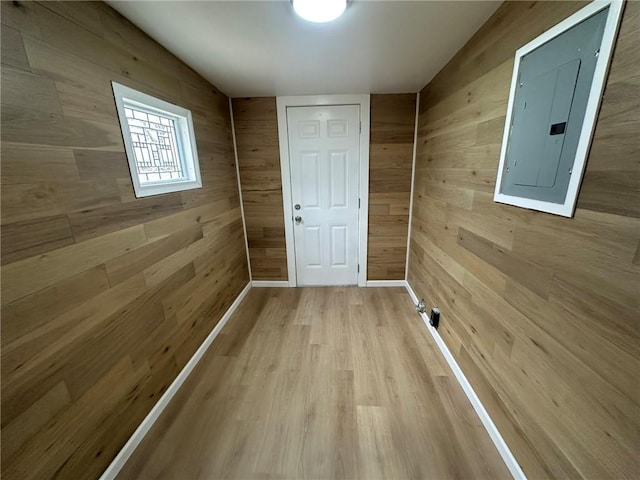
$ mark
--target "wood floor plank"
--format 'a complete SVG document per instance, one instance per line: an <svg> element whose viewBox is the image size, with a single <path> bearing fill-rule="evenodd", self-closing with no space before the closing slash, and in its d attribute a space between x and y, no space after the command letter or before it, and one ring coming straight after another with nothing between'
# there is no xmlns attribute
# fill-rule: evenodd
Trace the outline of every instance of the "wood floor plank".
<svg viewBox="0 0 640 480"><path fill-rule="evenodd" d="M387 288L328 287L296 289L253 289L119 475L119 479L148 478L256 479L357 478L368 479L451 478L509 478L509 473L484 428L412 306L405 289Z"/></svg>

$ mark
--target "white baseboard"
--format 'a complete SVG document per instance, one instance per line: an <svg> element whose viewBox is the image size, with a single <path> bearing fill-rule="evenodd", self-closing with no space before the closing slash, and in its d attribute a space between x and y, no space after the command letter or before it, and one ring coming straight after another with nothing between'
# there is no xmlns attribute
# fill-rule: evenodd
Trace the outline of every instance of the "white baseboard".
<svg viewBox="0 0 640 480"><path fill-rule="evenodd" d="M437 330L430 325L428 316L425 314L420 314L428 330L434 339L440 350L477 414L514 479L519 480L526 480L526 476L495 425L455 359L440 335ZM414 304L418 304L418 298L409 283L406 281L406 288Z"/></svg>
<svg viewBox="0 0 640 480"><path fill-rule="evenodd" d="M127 442L100 478L100 480L114 480L120 471L156 421L206 352L212 343L251 288L251 282L249 282L223 316L175 379L141 423Z"/></svg>
<svg viewBox="0 0 640 480"><path fill-rule="evenodd" d="M406 280L370 280L366 282L366 287L406 287L407 284ZM285 288L291 286L288 281L277 281L253 280L251 283L252 287L261 288L269 287L270 288Z"/></svg>
<svg viewBox="0 0 640 480"><path fill-rule="evenodd" d="M366 283L366 287L406 287L407 283L406 280L368 280Z"/></svg>
<svg viewBox="0 0 640 480"><path fill-rule="evenodd" d="M265 287L271 287L280 288L289 287L289 282L287 281L269 281L257 280L253 280L251 283L252 287L262 288Z"/></svg>

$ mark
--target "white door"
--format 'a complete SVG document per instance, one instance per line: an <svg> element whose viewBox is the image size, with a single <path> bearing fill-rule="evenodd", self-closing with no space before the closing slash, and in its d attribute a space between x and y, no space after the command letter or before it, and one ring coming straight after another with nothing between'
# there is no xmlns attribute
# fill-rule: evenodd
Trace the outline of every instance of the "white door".
<svg viewBox="0 0 640 480"><path fill-rule="evenodd" d="M290 164L290 174L293 210L290 217L294 227L297 285L356 285L358 273L359 167L360 105L342 105L344 106L287 107L287 118Z"/></svg>

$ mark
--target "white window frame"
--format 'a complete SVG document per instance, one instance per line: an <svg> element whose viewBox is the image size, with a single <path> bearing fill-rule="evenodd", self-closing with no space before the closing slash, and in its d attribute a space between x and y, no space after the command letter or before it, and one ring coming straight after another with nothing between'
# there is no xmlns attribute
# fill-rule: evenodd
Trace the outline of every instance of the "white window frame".
<svg viewBox="0 0 640 480"><path fill-rule="evenodd" d="M361 95L320 95L298 96L276 96L278 128L283 199L283 209L285 229L288 276L288 286L297 287L296 266L294 244L294 231L291 213L293 209L290 175L290 164L287 120L286 107L319 106L350 105L360 105L361 132L360 137L360 161L359 184L360 200L358 241L359 245L358 260L360 268L358 274L358 286L364 287L367 283L368 208L369 192L369 150L370 128L370 93Z"/></svg>
<svg viewBox="0 0 640 480"><path fill-rule="evenodd" d="M623 0L596 0L522 47L516 51L514 68L511 85L504 130L499 167L493 201L572 218L574 213L578 194L585 168L604 88L623 8ZM601 45L598 62L595 69L584 118L564 204L561 204L520 197L501 193L502 182L506 159L520 64L522 57L609 6L609 8Z"/></svg>
<svg viewBox="0 0 640 480"><path fill-rule="evenodd" d="M202 183L191 111L113 81L112 86L121 129L130 172L135 194L137 198L188 190L202 187ZM125 112L125 103L134 106L138 106L142 109L175 119L178 144L178 153L187 178L178 180L163 180L146 184L141 184L137 172L137 167L132 140Z"/></svg>

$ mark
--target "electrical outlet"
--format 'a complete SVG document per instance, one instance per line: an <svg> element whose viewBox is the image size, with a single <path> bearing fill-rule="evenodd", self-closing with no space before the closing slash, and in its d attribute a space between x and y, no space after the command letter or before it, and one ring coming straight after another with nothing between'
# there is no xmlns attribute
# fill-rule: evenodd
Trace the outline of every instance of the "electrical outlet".
<svg viewBox="0 0 640 480"><path fill-rule="evenodd" d="M430 312L430 324L436 329L438 328L440 319L440 312L438 308L432 308Z"/></svg>

